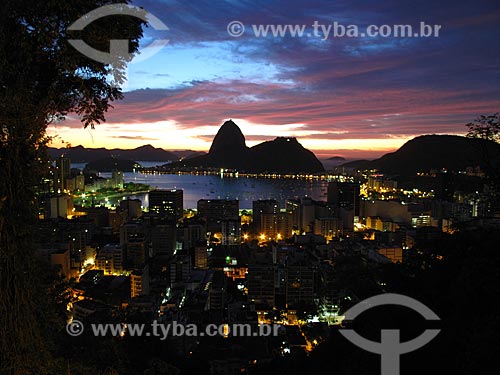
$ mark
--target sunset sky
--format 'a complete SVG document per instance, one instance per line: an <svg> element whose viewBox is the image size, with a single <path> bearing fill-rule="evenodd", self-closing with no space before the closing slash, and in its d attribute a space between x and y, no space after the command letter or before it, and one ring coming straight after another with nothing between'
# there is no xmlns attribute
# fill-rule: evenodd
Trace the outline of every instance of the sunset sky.
<svg viewBox="0 0 500 375"><path fill-rule="evenodd" d="M92 130L84 130L76 115L69 115L65 121L49 126L48 135L57 137L52 146L62 147L64 141L74 146L134 148L146 144L173 150L186 149L207 150L220 125L231 117L241 128L250 146L277 136L296 136L302 144L321 157L339 155L350 158L373 158L395 149L414 136L424 134L465 134L465 124L481 114L492 114L500 110L500 7L498 0L464 0L316 1L251 1L223 0L202 1L138 0L133 3L152 13L168 26L169 31L157 31L147 27L142 43L144 47L156 39L169 39L169 43L155 57L129 65L124 101L116 103L107 116L107 122ZM279 37L256 38L251 28L255 24L291 24L308 25L307 32L311 33L314 21L327 25L337 22L346 25L355 24L362 30L369 25L411 24L416 29L421 21L442 26L439 37L423 38L398 38L364 37L355 38ZM243 37L233 37L227 33L227 24L236 19L247 28Z"/></svg>

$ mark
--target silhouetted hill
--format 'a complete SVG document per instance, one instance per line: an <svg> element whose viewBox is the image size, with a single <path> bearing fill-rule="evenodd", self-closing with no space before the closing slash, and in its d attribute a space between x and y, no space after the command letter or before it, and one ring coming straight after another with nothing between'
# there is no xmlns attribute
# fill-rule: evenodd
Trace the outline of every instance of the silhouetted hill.
<svg viewBox="0 0 500 375"><path fill-rule="evenodd" d="M174 161L179 159L179 156L169 151L164 150L160 148L156 148L151 145L145 145L135 149L127 150L115 149L111 150L112 155L121 158L126 159L146 161Z"/></svg>
<svg viewBox="0 0 500 375"><path fill-rule="evenodd" d="M240 129L232 120L228 120L221 126L213 140L212 144L210 148L209 153L213 155L220 152L227 152L230 150L239 152L247 149L244 136Z"/></svg>
<svg viewBox="0 0 500 375"><path fill-rule="evenodd" d="M107 157L102 159L96 160L91 162L86 165L85 169L93 171L102 172L111 172L114 170L125 172L132 172L134 168L139 165L133 160L121 159L111 157Z"/></svg>
<svg viewBox="0 0 500 375"><path fill-rule="evenodd" d="M206 152L202 151L184 150L173 150L171 152L178 156L179 159L187 159L199 156L206 155Z"/></svg>
<svg viewBox="0 0 500 375"><path fill-rule="evenodd" d="M488 154L489 164L500 166L500 145L495 142L450 135L423 135L410 140L395 152L387 154L378 159L371 161L362 160L350 162L342 165L344 167L363 169L377 169L385 173L404 175L413 175L418 172L426 172L432 169L440 169L444 168L451 171L462 171L469 167L475 167L480 166L483 171L489 168L484 156Z"/></svg>
<svg viewBox="0 0 500 375"><path fill-rule="evenodd" d="M73 163L82 163L89 162L110 157L125 159L147 161L175 161L181 159L178 155L172 152L167 151L160 148L156 148L150 145L146 145L133 149L116 149L96 148L86 148L80 145L75 147L67 148L49 148L48 152L51 158L55 158L64 155L70 158Z"/></svg>
<svg viewBox="0 0 500 375"><path fill-rule="evenodd" d="M245 142L245 138L240 129L231 119L223 124L217 133L213 141L208 154L198 159L203 162L202 166L224 167L222 168L239 169L244 168L248 155L248 148ZM191 159L195 164L197 162L197 158Z"/></svg>
<svg viewBox="0 0 500 375"><path fill-rule="evenodd" d="M294 173L299 172L313 173L325 171L321 163L312 152L306 149L294 138L279 137L272 141L264 142L251 148L246 147L245 138L240 129L231 119L224 123L219 130L214 139L212 145L208 154L183 161L176 165L224 168L236 169L241 171L254 172Z"/></svg>
<svg viewBox="0 0 500 375"><path fill-rule="evenodd" d="M326 160L333 161L345 161L346 159L340 156L334 156L329 158Z"/></svg>
<svg viewBox="0 0 500 375"><path fill-rule="evenodd" d="M256 172L272 172L283 173L292 172L315 173L325 171L321 163L311 151L306 149L298 142L296 138L286 137L279 137L274 140L264 142L255 146L250 149L249 169Z"/></svg>

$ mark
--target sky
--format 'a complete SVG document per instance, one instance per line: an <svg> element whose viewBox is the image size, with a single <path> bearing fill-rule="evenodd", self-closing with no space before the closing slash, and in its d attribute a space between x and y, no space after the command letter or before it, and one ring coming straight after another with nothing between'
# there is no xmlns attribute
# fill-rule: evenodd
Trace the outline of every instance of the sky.
<svg viewBox="0 0 500 375"><path fill-rule="evenodd" d="M80 145L87 147L133 148L148 144L170 150L190 149L207 151L220 125L230 118L240 126L249 146L280 136L293 136L319 157L374 158L395 150L414 137L425 134L466 134L466 124L482 114L492 114L500 111L500 5L499 0L370 0L281 1L217 0L206 1L136 0L132 4L142 7L168 26L168 30L145 29L141 49L158 39L169 41L158 53L146 59L134 59L127 69L127 81L123 86L124 100L114 103L107 115L107 122L97 126L94 130L84 129L77 116L71 113L65 120L49 126L48 135L54 137L53 146ZM366 36L368 25L411 25L418 33L421 23L440 26L439 35L425 38ZM302 37L292 35L257 37L253 25L306 25ZM334 21L341 26L358 28L358 37L333 36ZM246 28L241 36L229 35L227 24L237 20ZM332 27L327 38L321 27ZM229 31L237 33L242 31L237 25Z"/></svg>

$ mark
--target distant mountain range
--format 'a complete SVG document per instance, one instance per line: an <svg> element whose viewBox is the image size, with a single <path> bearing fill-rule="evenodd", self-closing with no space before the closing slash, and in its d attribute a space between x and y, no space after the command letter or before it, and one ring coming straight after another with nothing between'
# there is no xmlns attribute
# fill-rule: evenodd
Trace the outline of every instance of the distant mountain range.
<svg viewBox="0 0 500 375"><path fill-rule="evenodd" d="M136 168L140 166L136 162L132 160L122 159L111 157L106 157L106 158L95 160L90 162L86 165L85 169L89 171L106 172L111 172L115 170L125 172L132 172Z"/></svg>
<svg viewBox="0 0 500 375"><path fill-rule="evenodd" d="M231 119L222 125L215 137L208 154L188 159L176 164L180 166L225 168L254 173L266 172L279 173L313 173L325 171L323 166L313 153L302 146L294 137L278 137L271 141L267 141L250 148L246 146L245 138L239 127Z"/></svg>
<svg viewBox="0 0 500 375"><path fill-rule="evenodd" d="M246 146L245 138L240 129L233 121L229 120L222 125L214 139L208 154L200 151L168 151L148 145L129 150L121 149L87 148L80 146L68 148L49 148L49 155L53 158L64 155L70 158L73 163L87 163L99 161L95 166L103 166L95 169L108 168L110 158L116 159L113 163L124 160L123 168L130 169L134 161L146 161L173 162L172 166L205 167L227 168L250 172L300 173L314 173L324 171L324 167L312 152L304 148L294 137L278 137L273 140L267 141L250 148ZM434 169L446 169L452 171L464 170L468 167L480 167L484 172L493 167L500 169L500 145L495 142L450 135L423 135L410 140L395 152L387 154L375 160L359 160L341 164L341 167L359 169L376 169L384 173L408 176ZM335 156L325 160L325 163L342 163L343 157Z"/></svg>
<svg viewBox="0 0 500 375"><path fill-rule="evenodd" d="M496 167L500 166L500 145L494 142L480 139L473 139L460 136L446 135L423 135L410 140L395 152L387 154L378 159L370 161L366 160L359 160L343 164L342 167L361 169L376 169L384 173L410 176L420 172L426 172L433 169L440 169L444 168L451 171L462 171L469 167L480 167L485 172L492 166Z"/></svg>
<svg viewBox="0 0 500 375"><path fill-rule="evenodd" d="M343 157L339 156L334 156L329 158L326 160L333 161L343 161L347 160Z"/></svg>
<svg viewBox="0 0 500 375"><path fill-rule="evenodd" d="M70 158L73 163L86 163L111 157L117 159L123 159L139 161L158 161L162 162L173 161L178 161L182 159L206 154L203 152L187 150L183 151L167 151L160 148L156 148L150 145L145 145L134 149L117 149L95 148L86 148L82 146L78 146L69 148L48 148L49 156L54 159L62 155Z"/></svg>

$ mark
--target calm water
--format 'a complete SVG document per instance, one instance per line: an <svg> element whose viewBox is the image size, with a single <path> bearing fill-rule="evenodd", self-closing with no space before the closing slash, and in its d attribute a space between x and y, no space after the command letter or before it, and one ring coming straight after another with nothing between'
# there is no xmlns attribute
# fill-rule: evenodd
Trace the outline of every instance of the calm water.
<svg viewBox="0 0 500 375"><path fill-rule="evenodd" d="M260 199L275 199L280 202L283 208L287 198L310 196L314 199L325 200L327 181L292 180L288 179L241 178L223 178L216 176L172 175L146 175L135 173L126 173L124 177L126 182L144 183L154 187L165 189L175 188L184 190L184 208L196 208L198 199L238 199L240 203L240 209L252 209L252 201Z"/></svg>
<svg viewBox="0 0 500 375"><path fill-rule="evenodd" d="M291 198L308 196L316 200L326 200L327 181L309 180L281 179L249 178L243 177L235 178L215 176L206 176L158 174L124 173L125 182L141 183L162 189L182 189L184 198L184 208L196 208L198 199L238 199L240 203L240 209L252 209L252 201L260 199L276 199L284 207L286 199ZM130 197L141 199L143 206L147 207L149 203L147 193ZM110 177L111 173L101 173L101 177ZM146 166L157 164L139 162Z"/></svg>

